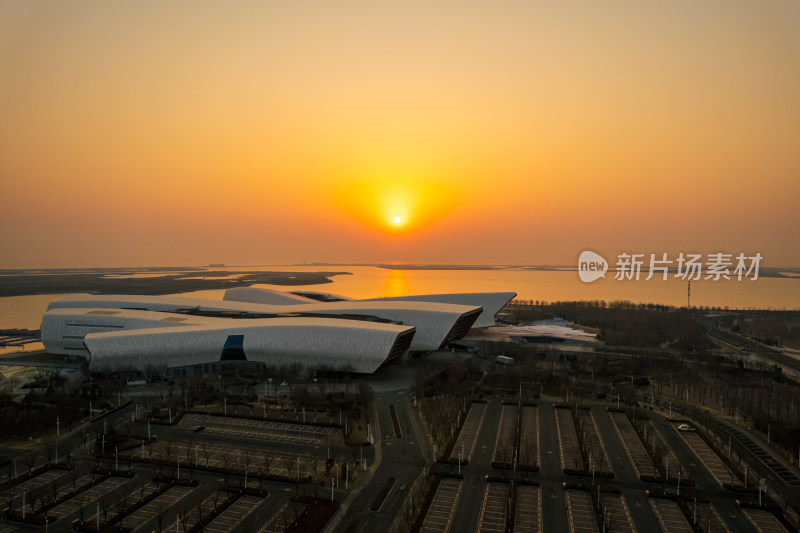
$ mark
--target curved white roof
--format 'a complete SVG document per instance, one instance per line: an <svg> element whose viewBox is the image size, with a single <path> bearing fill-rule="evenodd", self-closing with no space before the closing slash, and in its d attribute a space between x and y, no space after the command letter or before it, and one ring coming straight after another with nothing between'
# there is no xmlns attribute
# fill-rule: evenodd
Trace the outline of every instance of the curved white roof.
<svg viewBox="0 0 800 533"><path fill-rule="evenodd" d="M263 362L272 366L300 365L307 368L343 370L357 372L373 372L387 360L399 357L406 352L415 332L413 327L387 323L326 318L287 317L283 318L243 319L215 318L154 312L108 309L77 309L59 308L48 311L43 318L43 342L50 353L82 355L88 359L92 371L111 371L131 368L142 371L150 367L170 367L220 362L224 346L231 336L237 336L247 360Z"/></svg>
<svg viewBox="0 0 800 533"><path fill-rule="evenodd" d="M472 327L488 327L496 325L494 316L509 302L518 295L514 292L493 292L491 293L461 293L445 294L415 295L396 297L390 297L361 300L365 301L405 301L445 303L463 305L481 306L483 311Z"/></svg>
<svg viewBox="0 0 800 533"><path fill-rule="evenodd" d="M241 348L248 361L255 361L278 367L298 365L305 368L338 370L365 373L372 373L388 359L402 355L408 345L406 337L413 335L414 328L392 325L330 319L280 318L261 321L236 321L235 325L228 321L227 327L196 326L97 333L87 335L85 341L91 355L90 370L114 370L128 365L136 369L218 363L226 343L233 336L240 337Z"/></svg>
<svg viewBox="0 0 800 533"><path fill-rule="evenodd" d="M320 302L292 305L270 305L241 302L167 296L113 295L99 295L54 301L48 306L48 310L62 308L101 308L142 310L162 312L173 312L177 310L196 310L200 312L216 312L247 313L259 315L273 315L302 314L329 315L345 319L349 316L374 317L417 328L410 349L414 351L431 351L439 348L448 341L464 335L482 310L482 307L446 303L407 301L352 301Z"/></svg>
<svg viewBox="0 0 800 533"><path fill-rule="evenodd" d="M271 305L291 305L307 303L317 303L317 301L287 292L261 288L247 287L238 287L227 289L222 300Z"/></svg>
<svg viewBox="0 0 800 533"><path fill-rule="evenodd" d="M495 315L510 301L518 294L514 292L492 292L490 293L461 293L417 295L364 299L355 301L364 302L422 302L451 304L482 307L483 311L472 327L489 327L495 325ZM239 287L226 290L223 300L263 304L282 303L319 303L314 300L298 296L291 293L268 289L253 287Z"/></svg>

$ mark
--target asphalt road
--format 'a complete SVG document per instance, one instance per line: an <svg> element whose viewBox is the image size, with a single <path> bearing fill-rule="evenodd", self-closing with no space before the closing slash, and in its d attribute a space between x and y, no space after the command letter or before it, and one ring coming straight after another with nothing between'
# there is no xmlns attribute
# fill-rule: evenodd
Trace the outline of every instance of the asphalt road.
<svg viewBox="0 0 800 533"><path fill-rule="evenodd" d="M406 398L406 390L388 390L377 394L375 400L379 426L374 430L376 441L376 450L371 450L371 457L380 458L380 462L368 482L344 503L344 514L335 529L341 532L384 531L397 519L397 515L407 495L406 491L426 466L426 449L421 443ZM396 478L394 485L378 511L371 511L370 506L376 494L380 492L390 477ZM389 410L390 404L395 406L402 433L402 438L395 438Z"/></svg>

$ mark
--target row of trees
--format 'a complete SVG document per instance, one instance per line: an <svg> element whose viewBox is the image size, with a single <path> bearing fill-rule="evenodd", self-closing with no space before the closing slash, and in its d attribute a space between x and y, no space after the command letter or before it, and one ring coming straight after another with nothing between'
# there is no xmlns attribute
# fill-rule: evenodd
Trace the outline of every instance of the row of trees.
<svg viewBox="0 0 800 533"><path fill-rule="evenodd" d="M520 302L515 300L506 310L509 317L521 321L533 321L556 317L561 317L579 324L600 330L598 338L610 345L623 346L658 347L666 343L680 349L691 350L707 349L712 345L699 330L694 318L696 310L653 304L635 304L623 301L607 303L603 301L580 301L541 303Z"/></svg>

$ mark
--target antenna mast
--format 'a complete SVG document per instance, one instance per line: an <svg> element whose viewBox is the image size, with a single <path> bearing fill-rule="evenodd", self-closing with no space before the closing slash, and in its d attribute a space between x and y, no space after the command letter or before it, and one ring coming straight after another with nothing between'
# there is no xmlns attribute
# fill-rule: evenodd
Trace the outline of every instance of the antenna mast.
<svg viewBox="0 0 800 533"><path fill-rule="evenodd" d="M691 279L688 280L687 297L687 308L689 308L691 307L690 303L691 297Z"/></svg>

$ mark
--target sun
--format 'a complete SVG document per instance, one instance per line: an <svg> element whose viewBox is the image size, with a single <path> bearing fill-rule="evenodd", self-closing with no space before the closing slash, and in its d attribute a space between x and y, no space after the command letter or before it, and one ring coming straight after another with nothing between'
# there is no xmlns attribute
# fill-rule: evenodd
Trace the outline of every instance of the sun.
<svg viewBox="0 0 800 533"><path fill-rule="evenodd" d="M402 221L401 217L397 216L396 215L393 219L393 222L398 225L402 222Z"/></svg>

